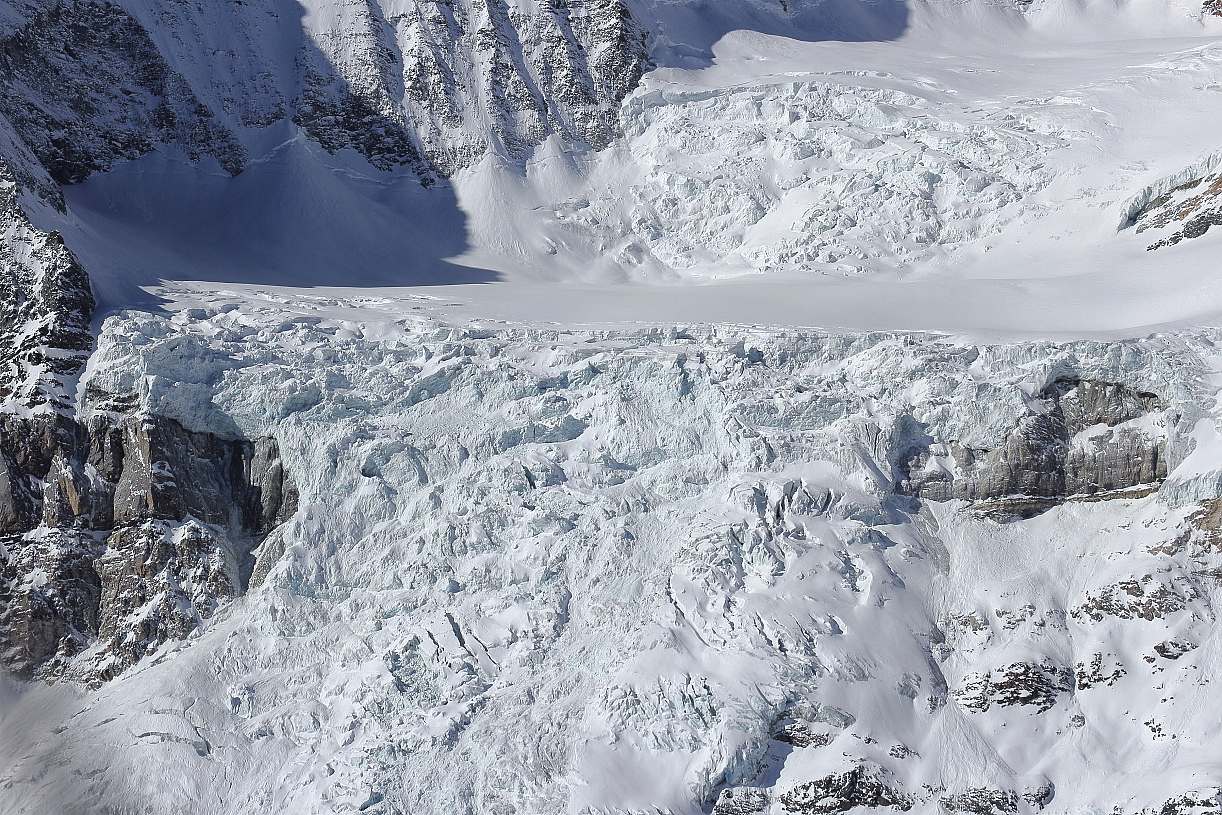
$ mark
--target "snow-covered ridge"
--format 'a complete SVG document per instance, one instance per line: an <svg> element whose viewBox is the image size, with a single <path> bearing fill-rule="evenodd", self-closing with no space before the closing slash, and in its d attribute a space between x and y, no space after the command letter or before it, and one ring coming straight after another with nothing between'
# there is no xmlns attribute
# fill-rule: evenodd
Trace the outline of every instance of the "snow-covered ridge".
<svg viewBox="0 0 1222 815"><path fill-rule="evenodd" d="M1165 437L1172 482L1217 483L1217 475L1185 455L1214 445L1213 331L1114 343L979 345L936 334L831 335L793 330L684 326L622 330L497 329L447 326L429 319L426 300L271 295L261 301L223 292L172 320L134 312L108 319L83 382L81 413L126 411L218 438L273 438L300 496L293 512L254 550L247 595L234 603L221 594L183 643L171 638L100 690L30 686L4 710L4 802L16 811L44 800L167 808L216 799L218 813L265 809L394 812L701 812L797 813L881 796L923 812L1013 799L1015 811L1073 812L1086 805L1135 812L1216 787L1208 677L1216 652L1213 504L1172 509L1157 496L1060 503L1029 519L999 524L958 503L903 496L901 463L915 442L995 449L1046 406L1040 393L1059 382L1102 382L1158 397L1146 428ZM170 552L165 567L191 595L203 583ZM84 671L112 646L102 637L69 669ZM4 542L8 552L37 547L49 528ZM94 738L129 745L100 759ZM1137 768L1160 762L1156 788ZM45 591L25 577L7 590Z"/></svg>
<svg viewBox="0 0 1222 815"><path fill-rule="evenodd" d="M34 227L18 203L22 187L0 164L0 300L0 361L5 371L0 377L0 394L8 410L23 410L51 405L65 408L70 403L75 381L94 343L89 324L94 302L88 275L69 251L58 233L46 233Z"/></svg>
<svg viewBox="0 0 1222 815"><path fill-rule="evenodd" d="M0 6L6 106L0 120L0 255L11 295L0 303L6 403L0 425L0 660L11 673L53 682L0 685L0 810L287 812L792 815L869 807L921 812L1187 813L1219 808L1216 606L1222 569L1222 436L1218 431L1217 330L1183 329L1129 341L991 342L937 333L839 333L703 323L557 328L583 289L559 287L526 327L443 318L442 293L386 291L387 284L452 282L464 263L488 265L468 278L699 282L743 272L948 276L947 307L963 310L972 276L1000 280L992 298L1006 307L1053 275L1083 278L1075 299L1137 304L1105 329L1166 322L1212 301L1211 238L1154 255L1116 217L1216 147L1213 108L1222 55L1198 9L1172 4L845 3L385 2L98 3L37 1ZM202 279L168 315L123 309L165 278ZM109 314L90 353L88 271ZM786 296L816 299L835 292L814 274ZM862 287L852 309L869 316L882 290ZM1151 116L1150 99L1183 102L1176 117ZM264 286L344 283L344 292Z"/></svg>

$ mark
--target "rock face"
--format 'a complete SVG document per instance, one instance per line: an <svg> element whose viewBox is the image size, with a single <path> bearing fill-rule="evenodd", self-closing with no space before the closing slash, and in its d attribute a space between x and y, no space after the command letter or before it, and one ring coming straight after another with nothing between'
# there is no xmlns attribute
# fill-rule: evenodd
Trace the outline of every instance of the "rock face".
<svg viewBox="0 0 1222 815"><path fill-rule="evenodd" d="M931 441L911 448L899 460L900 493L938 500L957 499L982 502L987 512L1003 517L1025 517L1071 496L1087 496L1144 485L1155 485L1167 476L1165 409L1158 396L1113 383L1075 379L1057 379L1027 403L1027 412L1006 435L1001 445L991 449L974 448L955 439Z"/></svg>
<svg viewBox="0 0 1222 815"><path fill-rule="evenodd" d="M866 807L875 810L886 808L902 811L911 810L913 803L911 797L896 789L884 771L857 766L843 773L835 774L799 785L781 797L783 811L787 813L825 813L842 812L858 807Z"/></svg>
<svg viewBox="0 0 1222 815"><path fill-rule="evenodd" d="M305 89L293 103L293 120L329 150L352 146L377 166L425 163L429 171L446 177L491 150L516 162L554 133L567 143L602 149L615 136L618 104L635 86L645 66L645 31L621 0L579 0L561 3L540 0L511 6L499 0L449 0L416 4L404 13L384 17L376 4L355 3L341 12L318 15L328 23L313 32L319 50L305 49Z"/></svg>
<svg viewBox="0 0 1222 815"><path fill-rule="evenodd" d="M618 103L636 84L646 64L645 31L620 0L591 0L568 3L537 2L511 7L502 2L419 3L401 14L385 15L377 4L309 5L308 27L288 18L276 0L242 3L234 7L173 4L150 14L138 4L47 0L14 4L11 24L0 33L0 100L18 136L58 183L73 183L124 160L170 144L195 161L211 155L231 175L240 172L248 158L241 141L252 132L289 119L326 150L354 149L380 170L409 165L425 182L454 173L491 149L517 162L553 133L567 143L602 149L615 136ZM230 48L204 47L222 29L230 41Z"/></svg>
<svg viewBox="0 0 1222 815"><path fill-rule="evenodd" d="M620 0L580 0L570 3L535 2L511 7L502 2L419 3L403 13L386 16L376 4L359 3L337 8L310 3L308 25L288 19L276 0L212 7L172 4L151 14L140 5L82 0L28 0L12 4L0 34L0 101L14 132L57 183L71 183L167 144L196 161L212 156L230 174L240 173L248 157L241 140L256 130L290 119L328 151L353 148L379 169L410 165L426 180L466 166L490 148L516 162L553 133L568 143L604 148L615 135L618 103L636 84L645 68L645 31ZM218 30L227 32L230 48L205 47Z"/></svg>
<svg viewBox="0 0 1222 815"><path fill-rule="evenodd" d="M79 372L94 344L89 327L94 301L87 275L56 232L43 232L34 228L18 204L19 184L0 159L0 400L28 408L47 403L64 406L67 400L65 384Z"/></svg>
<svg viewBox="0 0 1222 815"><path fill-rule="evenodd" d="M1176 244L1185 239L1199 238L1212 227L1222 223L1222 173L1214 172L1200 174L1157 195L1151 190L1146 194L1153 195L1149 201L1134 209L1123 226L1135 226L1137 234L1151 229L1164 236L1147 247L1148 252ZM1204 6L1206 13L1217 14L1222 10L1222 4L1207 2Z"/></svg>
<svg viewBox="0 0 1222 815"><path fill-rule="evenodd" d="M5 418L0 426L3 478L0 484L0 532L4 533L0 621L5 637L4 664L18 676L55 676L67 669L68 660L97 639L97 655L82 670L88 678L109 679L164 641L184 637L221 602L243 592L253 564L251 552L260 540L296 508L295 486L283 469L274 439L226 440L207 433L191 433L173 420L137 413L126 415L98 411L78 420L59 414Z"/></svg>
<svg viewBox="0 0 1222 815"><path fill-rule="evenodd" d="M193 160L212 155L231 175L242 171L246 153L235 137L194 94L184 78L170 68L145 29L124 8L109 2L53 0L20 5L23 20L0 35L0 107L20 138L29 147L57 183L73 183L111 167L118 160L136 158L165 143L182 149Z"/></svg>

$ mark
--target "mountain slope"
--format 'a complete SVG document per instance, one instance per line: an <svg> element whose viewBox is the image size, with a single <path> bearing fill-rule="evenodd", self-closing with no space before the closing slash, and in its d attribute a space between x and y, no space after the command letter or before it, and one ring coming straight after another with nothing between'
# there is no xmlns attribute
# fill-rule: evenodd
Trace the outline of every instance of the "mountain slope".
<svg viewBox="0 0 1222 815"><path fill-rule="evenodd" d="M1204 327L1222 306L1215 283L1221 22L1207 8L1169 3L790 1L352 2L256 0L219 4L27 0L0 4L0 397L0 811L25 812L798 813L845 811L1206 813L1221 808L1217 729L1220 456L1216 330Z"/></svg>
<svg viewBox="0 0 1222 815"><path fill-rule="evenodd" d="M576 287L576 307L594 320L641 308L667 319L694 319L681 305L695 296L714 314L719 295L669 292L672 285L752 278L725 296L759 321L833 325L986 329L1130 330L1213 314L1220 306L1200 268L1212 251L1206 215L1183 242L1176 218L1130 222L1131 216L1171 188L1208 176L1216 150L1217 18L1193 7L1141 2L1103 6L842 2L700 6L662 3L513 11L347 6L344 11L250 3L213 8L124 6L163 59L152 74L176 77L168 106L199 104L207 124L128 132L156 98L134 90L107 102L129 129L115 135L101 119L92 135L72 131L85 154L72 179L113 163L115 144L132 153L163 147L65 188L68 210L30 209L38 229L58 232L92 276L103 310L157 303L143 289L167 279L274 285L326 285L340 266L353 286L500 283L467 293L486 311L527 319L552 282ZM663 287L654 294L619 287L623 281Z"/></svg>

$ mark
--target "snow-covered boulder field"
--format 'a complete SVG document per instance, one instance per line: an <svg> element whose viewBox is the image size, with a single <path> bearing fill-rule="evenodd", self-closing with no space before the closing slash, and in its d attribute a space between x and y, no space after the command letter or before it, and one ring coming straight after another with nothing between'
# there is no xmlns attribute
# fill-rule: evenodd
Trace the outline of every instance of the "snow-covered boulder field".
<svg viewBox="0 0 1222 815"><path fill-rule="evenodd" d="M0 810L57 812L818 813L868 807L918 812L1204 812L1218 808L1218 628L1222 470L1215 406L1218 332L1202 329L1121 342L979 344L956 336L670 326L576 330L443 325L420 310L418 299L222 293L171 318L130 311L107 319L78 391L45 471L5 450L9 486L23 480L41 511L3 520L5 660L48 683L7 684L0 720ZM36 661L15 609L37 603L84 610ZM47 407L21 417L33 427L53 416ZM207 513L219 494L231 512Z"/></svg>

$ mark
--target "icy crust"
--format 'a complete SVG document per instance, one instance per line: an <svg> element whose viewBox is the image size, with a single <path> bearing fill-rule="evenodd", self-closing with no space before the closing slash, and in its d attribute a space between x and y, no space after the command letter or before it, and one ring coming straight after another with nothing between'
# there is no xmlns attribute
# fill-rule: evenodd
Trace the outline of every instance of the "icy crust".
<svg viewBox="0 0 1222 815"><path fill-rule="evenodd" d="M107 319L81 390L90 404L122 399L196 430L274 437L301 493L298 508L258 549L249 594L237 603L223 600L185 643L170 642L98 691L29 686L4 715L0 803L16 812L55 800L62 811L188 810L206 800L213 811L480 813L808 813L875 805L915 811L1158 811L1171 797L1209 801L1219 776L1214 736L1222 718L1212 700L1218 642L1213 623L1221 562L1216 509L1170 509L1156 498L1064 503L1033 518L1001 525L964 507L896 495L898 456L910 447L913 419L934 439L1000 444L1042 389L1072 377L1153 392L1181 418L1163 413L1173 469L1213 411L1212 334L1165 336L1137 342L981 346L936 335L832 335L728 327L585 331L460 328L433 324L390 300L304 297L241 309L220 294L212 305L168 319L133 312Z"/></svg>
<svg viewBox="0 0 1222 815"><path fill-rule="evenodd" d="M1208 345L1194 335L1167 334L1143 341L978 345L950 336L910 333L835 334L729 326L569 330L453 327L410 314L410 303L386 298L331 299L326 297L265 295L262 307L239 307L239 294L216 294L217 307L186 309L170 320L134 310L107 319L81 385L86 399L137 398L141 410L175 419L191 431L261 436L288 421L343 419L345 408L377 416L444 412L455 430L470 423L514 428L524 420L486 417L470 407L458 410L452 393L458 383L480 383L479 399L488 404L569 389L574 381L591 388L618 380L617 371L601 372L602 362L631 367L649 362L675 366L686 389L703 380L735 386L716 389L737 421L765 433L819 432L866 411L867 403L900 425L906 417L921 423L933 438L984 450L999 447L1044 390L1068 380L1107 381L1153 397L1178 413L1176 464L1184 455L1190 429L1212 391L1204 375ZM532 392L521 371L559 370ZM360 321L343 320L342 313L356 307L363 311ZM769 399L757 399L759 387L767 387ZM896 429L897 445L910 440Z"/></svg>
<svg viewBox="0 0 1222 815"><path fill-rule="evenodd" d="M983 269L1013 277L1048 276L1053 268L1077 269L1064 259L1079 248L1093 256L1101 246L1137 245L1130 231L1113 229L1142 214L1139 229L1159 227L1160 244L1203 234L1219 218L1212 191L1216 147L1206 138L1164 165L1149 147L1133 154L1120 134L1146 133L1138 87L1150 81L1191 94L1217 85L1219 53L1214 43L1163 54L1154 62L1075 67L1060 75L1024 41L1001 50L1020 58L1014 63L978 55L945 62L870 51L871 60L846 47L834 59L821 49L787 45L741 30L719 42L715 66L699 71L662 69L647 74L619 108L623 139L578 165L583 187L574 188L554 155L532 162L538 207L506 208L531 226L509 239L498 219L474 218L479 243L567 269L572 276L620 280L677 279L709 280L754 273L853 275L865 272L885 275ZM1037 238L1055 247L1040 260L1025 261ZM998 42L1013 34L1014 19L997 18ZM1005 86L1004 92L982 94L984 77ZM1041 77L1039 84L1009 84L1027 74ZM931 14L929 6L916 5L914 15ZM987 6L957 6L985 14Z"/></svg>

